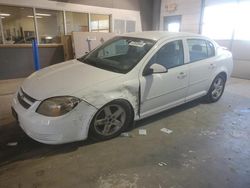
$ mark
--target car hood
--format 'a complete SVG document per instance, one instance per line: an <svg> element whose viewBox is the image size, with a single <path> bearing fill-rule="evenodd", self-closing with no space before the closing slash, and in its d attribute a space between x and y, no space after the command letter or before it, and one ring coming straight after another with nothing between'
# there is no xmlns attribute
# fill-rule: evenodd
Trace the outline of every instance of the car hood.
<svg viewBox="0 0 250 188"><path fill-rule="evenodd" d="M95 67L81 62L77 60L71 60L66 62L57 64L40 70L34 73L27 78L22 85L22 89L29 95L34 98L38 100L43 100L52 97L57 96L61 96L70 95L77 92L77 91L85 89L91 86L94 86L103 82L113 79L122 75L122 74L112 72Z"/></svg>

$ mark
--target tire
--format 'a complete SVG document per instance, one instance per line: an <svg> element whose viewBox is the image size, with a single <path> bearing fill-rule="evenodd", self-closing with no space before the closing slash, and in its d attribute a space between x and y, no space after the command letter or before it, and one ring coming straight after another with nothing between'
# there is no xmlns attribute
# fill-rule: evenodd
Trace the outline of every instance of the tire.
<svg viewBox="0 0 250 188"><path fill-rule="evenodd" d="M206 101L209 103L217 102L221 97L224 91L226 80L225 76L222 75L222 74L218 74L220 75L217 75L213 81L207 94L205 97Z"/></svg>
<svg viewBox="0 0 250 188"><path fill-rule="evenodd" d="M97 141L107 140L115 137L121 134L128 127L132 120L133 114L133 110L129 103L127 101L123 100L115 100L107 104L97 111L91 122L89 133L90 138Z"/></svg>

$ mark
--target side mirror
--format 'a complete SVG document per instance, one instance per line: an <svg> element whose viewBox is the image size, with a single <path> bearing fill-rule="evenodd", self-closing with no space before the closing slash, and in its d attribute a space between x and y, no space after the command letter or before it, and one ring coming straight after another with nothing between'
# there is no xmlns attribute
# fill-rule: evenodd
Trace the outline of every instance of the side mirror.
<svg viewBox="0 0 250 188"><path fill-rule="evenodd" d="M143 76L150 75L156 73L165 73L169 71L166 69L167 68L159 64L156 63L152 65L143 72Z"/></svg>

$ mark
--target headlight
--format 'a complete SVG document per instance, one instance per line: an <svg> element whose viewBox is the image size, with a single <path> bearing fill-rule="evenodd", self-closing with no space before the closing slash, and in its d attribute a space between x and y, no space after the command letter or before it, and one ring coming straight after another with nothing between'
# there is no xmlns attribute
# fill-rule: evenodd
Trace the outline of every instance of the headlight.
<svg viewBox="0 0 250 188"><path fill-rule="evenodd" d="M60 116L65 114L73 109L77 104L81 102L81 100L75 97L67 96L63 96L61 97L55 97L47 99L41 102L41 103L37 109L36 112L43 115L53 117Z"/></svg>

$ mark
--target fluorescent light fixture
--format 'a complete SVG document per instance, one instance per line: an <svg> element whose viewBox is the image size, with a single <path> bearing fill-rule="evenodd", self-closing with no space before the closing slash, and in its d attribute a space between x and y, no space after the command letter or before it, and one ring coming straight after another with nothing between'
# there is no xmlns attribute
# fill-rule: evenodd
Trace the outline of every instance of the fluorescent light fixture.
<svg viewBox="0 0 250 188"><path fill-rule="evenodd" d="M4 19L6 17L2 17L1 15L1 19Z"/></svg>
<svg viewBox="0 0 250 188"><path fill-rule="evenodd" d="M10 14L4 13L0 13L0 16L10 16Z"/></svg>
<svg viewBox="0 0 250 188"><path fill-rule="evenodd" d="M48 17L52 15L50 14L46 14L40 13L36 13L36 16L43 16Z"/></svg>
<svg viewBox="0 0 250 188"><path fill-rule="evenodd" d="M28 15L30 16L26 16L29 18L34 18L34 16ZM36 18L43 18L40 16L36 16Z"/></svg>
<svg viewBox="0 0 250 188"><path fill-rule="evenodd" d="M46 36L45 39L50 40L54 38L50 36Z"/></svg>

